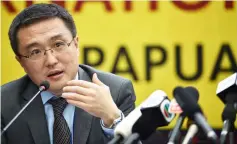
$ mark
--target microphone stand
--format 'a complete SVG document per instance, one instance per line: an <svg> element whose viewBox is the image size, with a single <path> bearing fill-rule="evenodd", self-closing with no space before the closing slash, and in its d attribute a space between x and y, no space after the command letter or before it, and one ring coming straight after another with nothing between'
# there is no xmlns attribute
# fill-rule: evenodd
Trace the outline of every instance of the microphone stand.
<svg viewBox="0 0 237 144"><path fill-rule="evenodd" d="M231 144L235 144L235 131L236 129L234 123L235 122L231 123L229 135L229 143ZM233 104L236 114L237 114L237 102L236 100Z"/></svg>
<svg viewBox="0 0 237 144"><path fill-rule="evenodd" d="M130 135L126 142L123 144L140 144L139 141L140 135L137 133L132 133L134 134Z"/></svg>
<svg viewBox="0 0 237 144"><path fill-rule="evenodd" d="M27 103L14 117L3 129L1 133L1 137L9 127L9 126L13 125L12 124L19 116L28 106L39 94L40 93L45 90L45 87L40 87L39 90Z"/></svg>
<svg viewBox="0 0 237 144"><path fill-rule="evenodd" d="M224 121L224 126L220 136L220 144L225 144L226 142L226 138L229 137L229 144L235 144L235 136L234 138L235 130L235 124L234 126L235 120L237 118L235 118L230 118L232 119L228 121ZM236 115L237 110L234 105L236 104L230 104L233 105L234 111L229 110L228 113L229 111L229 115L231 114L232 116L231 117L234 115L235 115L235 117L237 116ZM225 110L224 112L226 112Z"/></svg>
<svg viewBox="0 0 237 144"><path fill-rule="evenodd" d="M235 144L235 129L236 131L234 123L236 121L230 123L229 141L229 144ZM237 103L236 100L233 104L234 110L235 108L235 112L237 115Z"/></svg>
<svg viewBox="0 0 237 144"><path fill-rule="evenodd" d="M234 123L231 123L229 135L229 144L235 144L235 140L234 133L235 135L234 131L235 133L235 128Z"/></svg>
<svg viewBox="0 0 237 144"><path fill-rule="evenodd" d="M123 140L123 136L121 135L116 135L111 141L110 140L108 144L120 144Z"/></svg>
<svg viewBox="0 0 237 144"><path fill-rule="evenodd" d="M178 118L176 123L177 123L174 128L172 132L171 130L171 132L168 143L166 144L173 144L177 143L180 136L181 135L180 130L182 125L185 118L184 114L181 114L179 118Z"/></svg>

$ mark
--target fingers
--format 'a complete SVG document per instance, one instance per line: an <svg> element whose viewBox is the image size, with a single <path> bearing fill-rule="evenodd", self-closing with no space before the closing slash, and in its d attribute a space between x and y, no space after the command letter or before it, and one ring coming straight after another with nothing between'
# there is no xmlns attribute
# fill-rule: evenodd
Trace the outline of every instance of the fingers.
<svg viewBox="0 0 237 144"><path fill-rule="evenodd" d="M96 72L95 74L94 72L92 80L93 82L94 83L100 86L101 86L105 85L98 79Z"/></svg>
<svg viewBox="0 0 237 144"><path fill-rule="evenodd" d="M87 81L81 80L72 80L67 82L67 86L78 86L86 88L94 88L98 87L98 85Z"/></svg>
<svg viewBox="0 0 237 144"><path fill-rule="evenodd" d="M99 86L104 86L104 83L99 80L99 78L98 78L96 73L94 73L92 79L92 81L93 83L87 81L81 80L72 80L67 82L68 87L69 85L72 86L80 86L86 88L97 88Z"/></svg>
<svg viewBox="0 0 237 144"><path fill-rule="evenodd" d="M67 99L67 101L68 103L76 106L84 110L87 110L89 107L89 105L80 101L70 100L72 99Z"/></svg>
<svg viewBox="0 0 237 144"><path fill-rule="evenodd" d="M91 101L91 98L86 96L81 95L76 93L64 93L63 92L62 97L68 100L79 101L85 103L89 103L87 102Z"/></svg>
<svg viewBox="0 0 237 144"><path fill-rule="evenodd" d="M66 94L67 92L80 94L86 96L91 96L95 95L95 91L93 89L81 87L79 86L67 86L63 88L63 90Z"/></svg>
<svg viewBox="0 0 237 144"><path fill-rule="evenodd" d="M113 112L113 108L114 110L112 95L111 97L110 91L108 86L107 86L99 80L96 73L93 74L92 82L90 82L82 80L72 80L66 83L68 84L63 88L63 92L62 97L66 99L68 103L80 108L97 117L99 117L105 119L110 112L111 114L111 106Z"/></svg>

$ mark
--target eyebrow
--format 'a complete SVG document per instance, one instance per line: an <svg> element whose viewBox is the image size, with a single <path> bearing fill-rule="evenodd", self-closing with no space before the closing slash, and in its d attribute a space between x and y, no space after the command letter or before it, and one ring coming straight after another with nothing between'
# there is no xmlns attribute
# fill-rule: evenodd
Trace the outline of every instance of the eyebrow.
<svg viewBox="0 0 237 144"><path fill-rule="evenodd" d="M34 42L29 44L24 48L27 50L31 49L32 47L36 47L41 45L37 42ZM58 34L54 36L49 39L51 41L55 40L59 38L63 38L63 35L65 35L61 33L59 34Z"/></svg>
<svg viewBox="0 0 237 144"><path fill-rule="evenodd" d="M59 38L61 38L65 39L63 36L65 35L61 33L59 34L58 34L50 38L51 41L55 40Z"/></svg>
<svg viewBox="0 0 237 144"><path fill-rule="evenodd" d="M32 43L28 45L27 45L25 49L28 50L33 47L36 47L40 45L39 43L35 42Z"/></svg>

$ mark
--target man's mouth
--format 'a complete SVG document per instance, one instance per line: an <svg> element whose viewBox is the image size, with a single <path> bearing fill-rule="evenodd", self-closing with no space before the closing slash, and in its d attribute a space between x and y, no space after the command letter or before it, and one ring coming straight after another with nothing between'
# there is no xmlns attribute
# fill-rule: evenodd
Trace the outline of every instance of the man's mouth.
<svg viewBox="0 0 237 144"><path fill-rule="evenodd" d="M56 72L52 72L47 76L50 77L51 77L59 75L63 73L63 71L54 71Z"/></svg>

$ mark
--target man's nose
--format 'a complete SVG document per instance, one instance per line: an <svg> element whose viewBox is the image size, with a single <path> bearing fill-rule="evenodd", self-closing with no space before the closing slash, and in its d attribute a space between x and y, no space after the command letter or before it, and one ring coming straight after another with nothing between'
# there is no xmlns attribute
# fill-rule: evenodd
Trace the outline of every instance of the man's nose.
<svg viewBox="0 0 237 144"><path fill-rule="evenodd" d="M46 58L46 65L48 66L52 66L58 63L58 60L56 56L54 51L51 49L50 49L46 51L45 52L44 54Z"/></svg>

